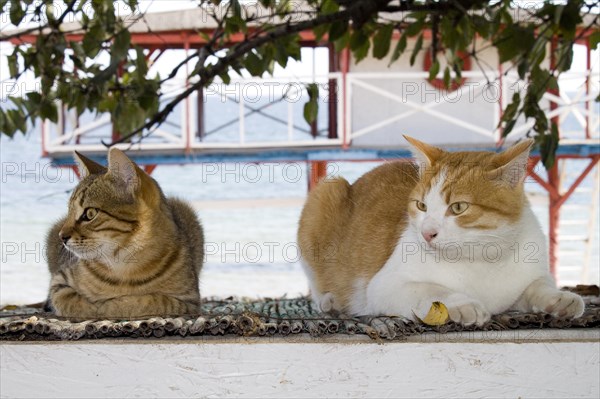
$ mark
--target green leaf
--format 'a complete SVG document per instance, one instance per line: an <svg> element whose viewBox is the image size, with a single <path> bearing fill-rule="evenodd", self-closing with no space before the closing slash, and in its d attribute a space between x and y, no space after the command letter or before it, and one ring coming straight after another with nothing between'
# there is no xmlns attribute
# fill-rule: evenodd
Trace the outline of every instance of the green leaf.
<svg viewBox="0 0 600 399"><path fill-rule="evenodd" d="M506 109L505 109L502 117L502 121L508 121L514 119L516 115L521 102L520 94L518 92L513 94L512 101L511 103L507 105Z"/></svg>
<svg viewBox="0 0 600 399"><path fill-rule="evenodd" d="M515 119L511 120L506 122L502 131L502 136L505 137L511 132L516 124L517 120Z"/></svg>
<svg viewBox="0 0 600 399"><path fill-rule="evenodd" d="M413 66L416 60L416 58L422 47L423 43L423 34L420 34L418 38L413 49L410 59L410 65Z"/></svg>
<svg viewBox="0 0 600 399"><path fill-rule="evenodd" d="M591 34L589 38L590 48L592 50L597 48L600 41L600 30L596 30Z"/></svg>
<svg viewBox="0 0 600 399"><path fill-rule="evenodd" d="M431 80L435 79L440 70L440 64L438 59L436 59L431 66L430 70L429 71L429 78L428 78L431 82Z"/></svg>
<svg viewBox="0 0 600 399"><path fill-rule="evenodd" d="M306 86L307 92L309 96L309 100L304 106L303 114L304 118L308 124L313 123L316 119L318 115L318 106L319 90L317 84L312 83L307 85Z"/></svg>
<svg viewBox="0 0 600 399"><path fill-rule="evenodd" d="M21 7L21 2L17 0L11 0L10 11L10 20L13 25L18 26L25 16L26 14L25 10Z"/></svg>
<svg viewBox="0 0 600 399"><path fill-rule="evenodd" d="M321 5L320 9L320 13L323 15L331 14L336 12L339 10L339 6L335 1L331 0L325 0Z"/></svg>
<svg viewBox="0 0 600 399"><path fill-rule="evenodd" d="M93 24L85 34L82 41L83 49L86 55L90 58L94 58L99 52L101 48L101 42L105 39L106 33L101 24L96 21L95 20Z"/></svg>
<svg viewBox="0 0 600 399"><path fill-rule="evenodd" d="M348 28L348 21L346 20L339 20L341 21L336 21L332 23L328 33L329 41L334 41L342 37L346 32Z"/></svg>
<svg viewBox="0 0 600 399"><path fill-rule="evenodd" d="M138 1L136 0L126 0L126 2L132 12L136 10L138 5Z"/></svg>
<svg viewBox="0 0 600 399"><path fill-rule="evenodd" d="M326 33L328 32L331 26L330 24L323 24L317 26L313 28L313 32L315 35L315 40L316 42L320 42L325 34Z"/></svg>
<svg viewBox="0 0 600 399"><path fill-rule="evenodd" d="M137 102L131 99L125 99L116 106L114 117L114 122L119 132L123 134L128 134L140 127L143 123L146 116L145 111L141 108Z"/></svg>
<svg viewBox="0 0 600 399"><path fill-rule="evenodd" d="M351 34L350 41L350 47L353 52L357 63L359 62L367 56L370 45L369 37L362 31L358 30L359 31L355 31Z"/></svg>
<svg viewBox="0 0 600 399"><path fill-rule="evenodd" d="M487 39L492 31L493 27L491 23L485 17L478 15L471 15L473 26L476 32L483 38Z"/></svg>
<svg viewBox="0 0 600 399"><path fill-rule="evenodd" d="M126 29L124 29L116 35L114 42L111 49L111 64L118 62L126 58L129 49L130 41L130 32Z"/></svg>
<svg viewBox="0 0 600 399"><path fill-rule="evenodd" d="M57 123L58 119L58 115L57 108L55 103L47 99L43 101L42 101L40 105L40 116L43 120L48 119L54 123Z"/></svg>
<svg viewBox="0 0 600 399"><path fill-rule="evenodd" d="M219 75L219 76L225 85L227 85L231 82L231 78L228 73L229 72L224 72Z"/></svg>
<svg viewBox="0 0 600 399"><path fill-rule="evenodd" d="M315 101L309 101L304 105L303 114L304 118L307 123L309 124L313 123L316 119L318 115L318 103Z"/></svg>
<svg viewBox="0 0 600 399"><path fill-rule="evenodd" d="M443 81L446 88L450 87L451 77L450 69L449 66L446 66L444 70Z"/></svg>
<svg viewBox="0 0 600 399"><path fill-rule="evenodd" d="M7 59L9 69L9 73L11 78L15 78L18 74L18 66L17 57L15 53L12 54L6 57Z"/></svg>
<svg viewBox="0 0 600 399"><path fill-rule="evenodd" d="M552 122L550 134L542 134L535 137L538 139L541 159L544 165L547 170L552 169L555 163L555 157L559 142L559 135L558 128L557 124L553 123Z"/></svg>
<svg viewBox="0 0 600 399"><path fill-rule="evenodd" d="M232 8L233 16L237 17L241 17L241 7L239 1L240 0L230 0L230 3Z"/></svg>
<svg viewBox="0 0 600 399"><path fill-rule="evenodd" d="M373 56L377 59L381 59L385 57L388 53L390 48L391 43L391 39L394 28L392 25L384 25L376 33L373 38Z"/></svg>
<svg viewBox="0 0 600 399"><path fill-rule="evenodd" d="M40 93L35 92L31 91L33 92L29 92L25 95L27 96L27 100L32 103L38 104L42 101L42 97Z"/></svg>
<svg viewBox="0 0 600 399"><path fill-rule="evenodd" d="M555 61L556 59L555 67L557 71L563 72L569 70L571 66L573 59L573 47L571 42L567 42L561 41L556 48L555 55Z"/></svg>
<svg viewBox="0 0 600 399"><path fill-rule="evenodd" d="M4 9L6 5L8 2L8 0L0 0L0 14L1 16L4 12Z"/></svg>
<svg viewBox="0 0 600 399"><path fill-rule="evenodd" d="M255 52L249 52L246 57L244 61L244 66L252 76L261 76L265 71L265 67L262 61L259 57Z"/></svg>
<svg viewBox="0 0 600 399"><path fill-rule="evenodd" d="M337 53L348 47L350 39L350 32L346 30L346 33L340 38L334 42L334 49Z"/></svg>
<svg viewBox="0 0 600 399"><path fill-rule="evenodd" d="M509 25L503 30L493 43L497 48L501 64L515 58L520 54L528 55L534 45L535 39L535 29L533 26L523 27L515 25Z"/></svg>
<svg viewBox="0 0 600 399"><path fill-rule="evenodd" d="M17 129L10 116L7 111L6 114L0 107L0 131L4 134L10 137L13 137Z"/></svg>
<svg viewBox="0 0 600 399"><path fill-rule="evenodd" d="M564 7L560 15L560 19L559 26L563 37L570 39L574 37L576 32L577 26L583 22L582 17L581 18L582 13L581 6L579 1L568 1L565 5L560 7Z"/></svg>
<svg viewBox="0 0 600 399"><path fill-rule="evenodd" d="M525 78L526 73L529 71L529 64L526 59L523 59L522 61L518 63L517 69L518 75L521 80L524 80Z"/></svg>
<svg viewBox="0 0 600 399"><path fill-rule="evenodd" d="M422 30L424 23L424 19L419 19L407 26L405 30L405 34L410 37L416 36L418 34L422 32Z"/></svg>
<svg viewBox="0 0 600 399"><path fill-rule="evenodd" d="M26 120L25 116L21 110L13 109L6 111L7 118L11 120L11 121L14 126L15 130L19 130L23 132L25 132L27 128Z"/></svg>
<svg viewBox="0 0 600 399"><path fill-rule="evenodd" d="M402 35L398 41L395 48L389 63L388 67L394 62L399 59L399 58L403 53L405 50L407 46L407 36L406 34L402 34Z"/></svg>
<svg viewBox="0 0 600 399"><path fill-rule="evenodd" d="M136 49L136 73L138 77L138 79L143 80L145 77L148 71L148 67L146 61L145 55L142 48L140 46L136 46L135 51Z"/></svg>

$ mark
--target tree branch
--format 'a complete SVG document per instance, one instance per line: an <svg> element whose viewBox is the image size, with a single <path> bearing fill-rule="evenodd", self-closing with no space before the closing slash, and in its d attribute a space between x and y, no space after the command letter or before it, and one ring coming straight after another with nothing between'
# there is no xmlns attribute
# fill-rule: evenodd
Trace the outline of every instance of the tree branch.
<svg viewBox="0 0 600 399"><path fill-rule="evenodd" d="M227 55L219 59L217 63L199 72L200 80L190 86L171 101L151 119L142 126L117 140L110 143L102 142L105 146L110 147L114 145L126 142L145 130L161 124L174 109L178 104L208 82L225 71L232 63L254 49L276 39L304 31L309 30L321 25L344 20L351 20L357 10L365 11L365 2L369 5L371 14L378 12L380 7L385 7L389 1L379 1L374 2L366 1L354 2L349 7L332 14L322 15L314 19L302 21L294 25L286 23L278 25L271 30L266 32L262 35L241 43L233 47Z"/></svg>

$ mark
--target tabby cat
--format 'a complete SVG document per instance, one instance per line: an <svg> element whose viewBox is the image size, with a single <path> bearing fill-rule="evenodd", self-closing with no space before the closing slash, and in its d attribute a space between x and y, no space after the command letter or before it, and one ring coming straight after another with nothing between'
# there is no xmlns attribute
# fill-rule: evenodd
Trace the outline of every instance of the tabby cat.
<svg viewBox="0 0 600 399"><path fill-rule="evenodd" d="M70 197L67 216L54 225L47 238L47 256L51 277L48 305L60 316L84 318L135 318L152 315L172 315L198 312L200 303L199 276L203 260L203 231L195 213L189 205L175 198L166 198L155 180L145 173L120 150L113 148L108 153L108 168L104 167L76 152L75 157L82 179Z"/></svg>
<svg viewBox="0 0 600 399"><path fill-rule="evenodd" d="M352 315L392 315L423 319L434 301L441 301L448 307L450 320L468 325L485 323L491 316L510 309L550 313L557 316L576 317L583 313L584 303L578 295L558 290L549 273L545 237L530 207L524 191L527 162L533 140L525 140L501 153L485 152L447 152L407 136L419 165L397 162L384 164L361 177L352 185L342 178L323 180L308 197L301 216L298 237L304 268L309 279L312 298L323 311L337 310Z"/></svg>

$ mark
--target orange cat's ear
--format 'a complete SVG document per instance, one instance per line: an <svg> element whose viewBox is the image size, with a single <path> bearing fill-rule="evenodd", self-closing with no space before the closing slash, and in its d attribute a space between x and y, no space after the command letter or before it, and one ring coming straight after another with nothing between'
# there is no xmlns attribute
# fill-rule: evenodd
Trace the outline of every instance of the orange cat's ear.
<svg viewBox="0 0 600 399"><path fill-rule="evenodd" d="M434 163L443 155L444 151L439 148L432 146L406 135L402 136L411 144L413 156L414 156L419 167L419 170L422 171L427 167L431 166Z"/></svg>
<svg viewBox="0 0 600 399"><path fill-rule="evenodd" d="M76 151L74 151L74 159L78 166L79 174L82 179L90 175L95 174L100 174L105 173L107 169L103 166L88 158Z"/></svg>
<svg viewBox="0 0 600 399"><path fill-rule="evenodd" d="M125 153L113 146L109 151L108 158L108 169L110 174L116 177L125 183L128 190L132 193L136 191L140 188L141 184L139 176L137 172L137 167L134 162L129 159L125 154Z"/></svg>
<svg viewBox="0 0 600 399"><path fill-rule="evenodd" d="M492 162L494 169L489 172L488 173L491 179L500 179L508 183L511 187L515 187L524 182L527 172L527 167L530 151L534 141L533 139L526 139L514 145L501 153L494 155Z"/></svg>

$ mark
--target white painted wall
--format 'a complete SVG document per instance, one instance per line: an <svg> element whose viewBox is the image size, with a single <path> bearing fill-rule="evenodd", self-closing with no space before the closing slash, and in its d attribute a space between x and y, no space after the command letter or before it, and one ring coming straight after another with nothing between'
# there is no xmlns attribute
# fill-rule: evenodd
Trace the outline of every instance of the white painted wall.
<svg viewBox="0 0 600 399"><path fill-rule="evenodd" d="M430 342L388 343L381 345L355 338L335 343L322 341L259 339L216 340L108 341L72 343L3 343L0 347L1 370L0 389L2 398L34 397L200 397L277 398L300 397L492 397L597 398L600 394L599 342L561 342L526 340L514 342Z"/></svg>

